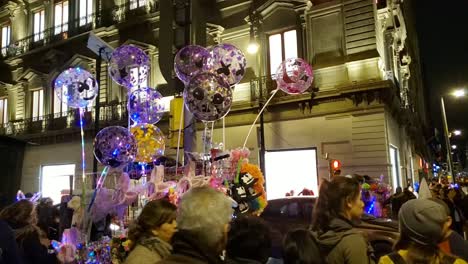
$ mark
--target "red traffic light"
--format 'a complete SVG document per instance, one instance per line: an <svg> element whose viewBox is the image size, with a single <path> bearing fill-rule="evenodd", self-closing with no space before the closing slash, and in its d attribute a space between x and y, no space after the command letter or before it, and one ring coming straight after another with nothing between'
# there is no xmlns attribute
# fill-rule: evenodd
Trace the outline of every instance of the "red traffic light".
<svg viewBox="0 0 468 264"><path fill-rule="evenodd" d="M332 169L335 170L339 170L341 168L341 164L339 160L332 160L331 165L332 165Z"/></svg>

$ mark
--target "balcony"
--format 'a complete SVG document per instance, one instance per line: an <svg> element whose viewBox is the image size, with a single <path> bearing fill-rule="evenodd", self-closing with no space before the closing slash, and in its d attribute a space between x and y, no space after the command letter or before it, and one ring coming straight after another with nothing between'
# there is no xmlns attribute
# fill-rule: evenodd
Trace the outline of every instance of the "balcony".
<svg viewBox="0 0 468 264"><path fill-rule="evenodd" d="M141 17L141 15L154 13L159 11L159 2L155 1L153 5L145 5L137 6L132 2L128 2L122 5L115 6L111 8L101 10L91 14L71 20L68 23L48 28L39 33L33 34L25 38L16 41L1 50L0 56L4 59L22 55L32 50L65 40L72 37L82 34L101 27L106 27L124 22L132 18L136 18Z"/></svg>
<svg viewBox="0 0 468 264"><path fill-rule="evenodd" d="M68 130L71 131L78 130L80 120L78 108L69 111L37 117L19 120L14 120L0 126L0 135L4 135L17 137L21 137L45 133L63 133ZM126 125L128 120L127 107L127 101L114 104L108 104L100 107L100 126L104 127L112 125ZM94 129L94 123L95 109L85 112L83 121L85 130L89 130Z"/></svg>

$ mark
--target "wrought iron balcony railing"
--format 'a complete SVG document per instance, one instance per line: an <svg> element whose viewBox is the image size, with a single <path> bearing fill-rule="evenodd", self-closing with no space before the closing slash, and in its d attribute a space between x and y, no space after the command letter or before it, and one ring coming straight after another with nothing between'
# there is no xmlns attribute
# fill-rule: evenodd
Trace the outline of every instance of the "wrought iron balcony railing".
<svg viewBox="0 0 468 264"><path fill-rule="evenodd" d="M69 111L52 114L36 117L18 120L14 120L0 126L0 135L20 136L22 135L35 134L49 132L62 132L68 129L79 129L80 118L78 109L74 109ZM127 106L126 108L127 102L124 101L116 104L108 104L100 107L100 126L104 127L111 125L125 125L128 119ZM90 111L86 111L83 118L84 118L83 122L85 130L94 129L94 124L95 110L94 108Z"/></svg>
<svg viewBox="0 0 468 264"><path fill-rule="evenodd" d="M111 8L100 10L97 12L71 20L64 24L45 29L45 30L31 35L25 38L15 41L6 47L2 48L0 55L5 58L21 55L31 50L41 47L49 45L92 30L98 28L118 24L131 18L136 18L142 15L159 11L159 2L155 1L150 5L145 0L145 5L136 5L132 2L128 2L122 5L115 6Z"/></svg>

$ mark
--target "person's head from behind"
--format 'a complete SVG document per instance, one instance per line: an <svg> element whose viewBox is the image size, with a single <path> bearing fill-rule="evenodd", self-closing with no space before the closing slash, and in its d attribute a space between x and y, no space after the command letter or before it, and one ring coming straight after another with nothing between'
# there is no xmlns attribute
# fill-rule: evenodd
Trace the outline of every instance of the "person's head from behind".
<svg viewBox="0 0 468 264"><path fill-rule="evenodd" d="M20 200L4 208L0 213L0 219L7 221L14 225L19 226L23 226L32 224L35 225L37 221L37 219L34 205L31 201L27 200Z"/></svg>
<svg viewBox="0 0 468 264"><path fill-rule="evenodd" d="M395 195L396 194L402 193L402 187L400 186L398 186L395 191Z"/></svg>
<svg viewBox="0 0 468 264"><path fill-rule="evenodd" d="M351 177L346 177L338 176L333 178L330 182L326 180L322 181L319 192L319 196L317 200L313 214L312 225L312 229L326 231L331 220L339 217L343 217L349 220L358 219L360 218L363 212L364 203L361 198L361 188L358 180Z"/></svg>
<svg viewBox="0 0 468 264"><path fill-rule="evenodd" d="M137 244L141 238L155 236L168 243L177 229L176 214L176 206L166 200L155 200L147 203L138 217L130 229L128 235L130 240Z"/></svg>
<svg viewBox="0 0 468 264"><path fill-rule="evenodd" d="M283 241L283 258L284 264L320 264L321 257L314 254L315 250L311 250L317 246L315 242L310 231L305 229L296 229L288 232L285 237Z"/></svg>
<svg viewBox="0 0 468 264"><path fill-rule="evenodd" d="M191 189L182 196L179 206L177 218L178 228L181 231L186 231L206 247L211 250L220 253L225 247L227 238L227 234L232 216L233 212L232 205L232 201L224 194L209 187L197 187Z"/></svg>
<svg viewBox="0 0 468 264"><path fill-rule="evenodd" d="M408 250L408 263L431 263L438 255L438 244L444 239L445 229L448 223L449 219L447 212L443 205L431 199L413 199L403 204L399 213L399 221L400 237L395 246L396 251L403 249Z"/></svg>
<svg viewBox="0 0 468 264"><path fill-rule="evenodd" d="M266 263L270 255L272 246L270 231L268 226L261 218L254 216L240 216L232 221L228 235L228 241L226 247L226 254L228 258L233 259L239 258L253 260L257 261L261 263Z"/></svg>

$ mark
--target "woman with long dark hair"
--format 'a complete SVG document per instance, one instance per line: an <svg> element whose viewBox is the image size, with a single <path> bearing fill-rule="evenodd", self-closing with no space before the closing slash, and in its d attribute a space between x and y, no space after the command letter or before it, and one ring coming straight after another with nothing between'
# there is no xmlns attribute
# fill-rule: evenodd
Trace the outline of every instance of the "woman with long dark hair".
<svg viewBox="0 0 468 264"><path fill-rule="evenodd" d="M57 259L55 254L48 254L48 247L51 243L47 238L46 234L39 228L36 225L37 221L35 208L33 203L28 200L21 200L3 209L0 213L0 220L6 221L10 227L14 230L15 236L23 263L30 264L38 263L42 264L57 263Z"/></svg>
<svg viewBox="0 0 468 264"><path fill-rule="evenodd" d="M325 180L321 183L318 198L314 210L311 229L313 234L322 254L326 259L328 264L364 264L373 263L373 251L364 235L354 228L355 221L360 219L363 212L364 203L361 199L361 189L360 182L355 178L351 176L336 176L330 181Z"/></svg>
<svg viewBox="0 0 468 264"><path fill-rule="evenodd" d="M396 243L394 248L394 252L381 258L379 264L405 263L410 264L467 264L464 260L445 254L439 249L438 245L445 238L445 234L449 229L450 221L447 221L449 217L445 208L437 202L429 199L414 199L405 203L401 208L399 214L400 237Z"/></svg>
<svg viewBox="0 0 468 264"><path fill-rule="evenodd" d="M163 259L171 254L172 248L170 243L173 235L177 231L176 214L176 206L166 200L155 200L147 203L129 231L128 233L128 237L132 243L131 251L124 264L156 263Z"/></svg>

